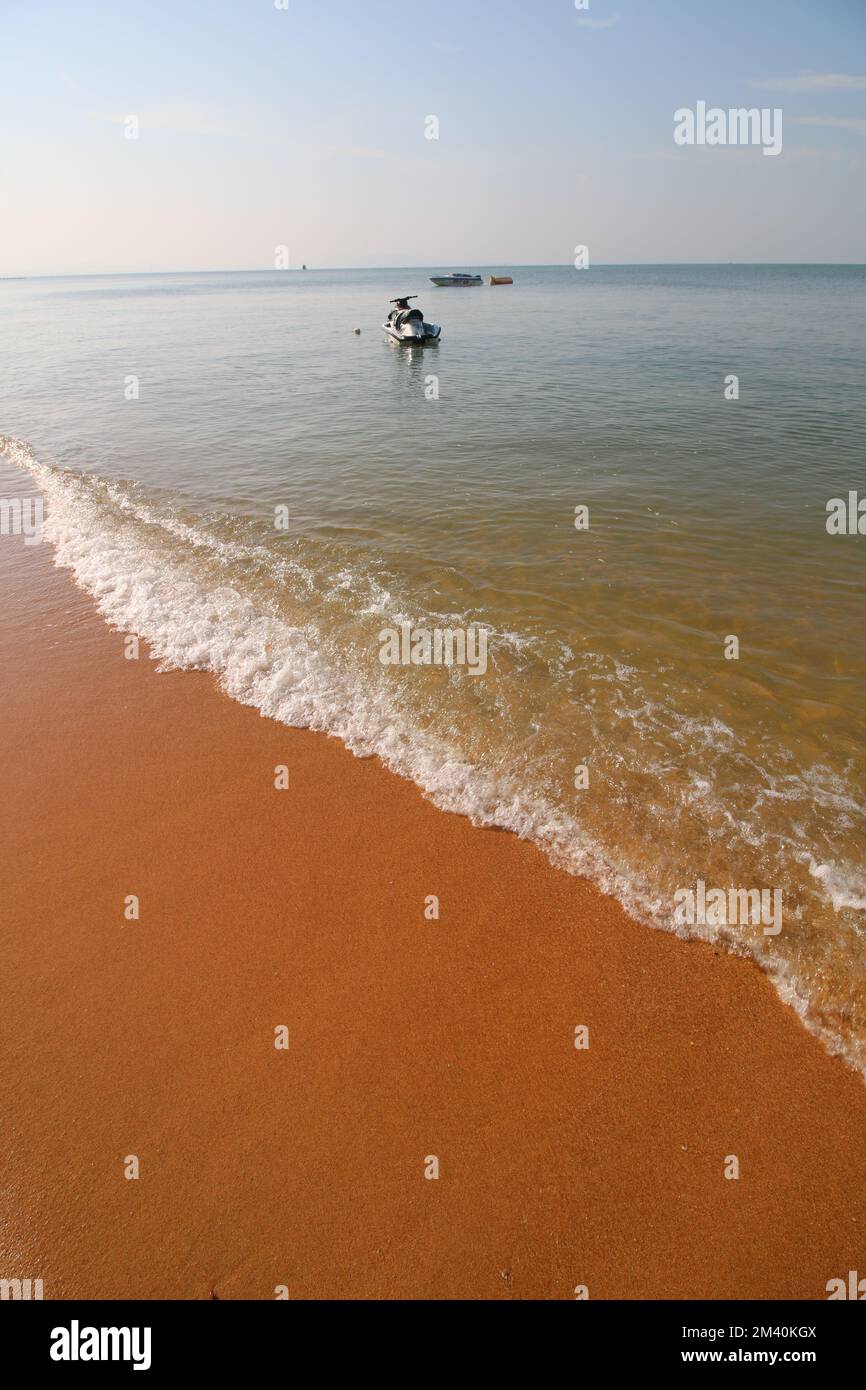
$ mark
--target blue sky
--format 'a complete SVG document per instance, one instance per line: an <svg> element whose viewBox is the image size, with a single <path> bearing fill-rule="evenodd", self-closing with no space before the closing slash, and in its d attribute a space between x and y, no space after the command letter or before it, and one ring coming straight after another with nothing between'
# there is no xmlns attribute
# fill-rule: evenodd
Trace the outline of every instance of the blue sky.
<svg viewBox="0 0 866 1390"><path fill-rule="evenodd" d="M289 0L285 11L263 0L0 0L0 120L3 137L0 274L271 267L276 246L288 244L290 263L317 266L569 263L577 244L586 244L595 263L663 261L866 261L866 0L593 0L579 12L573 0L366 0ZM778 159L751 148L679 148L673 142L673 112L702 100L718 106L782 107L785 145ZM139 140L125 139L124 119L139 118ZM425 117L438 117L439 139L425 140Z"/></svg>

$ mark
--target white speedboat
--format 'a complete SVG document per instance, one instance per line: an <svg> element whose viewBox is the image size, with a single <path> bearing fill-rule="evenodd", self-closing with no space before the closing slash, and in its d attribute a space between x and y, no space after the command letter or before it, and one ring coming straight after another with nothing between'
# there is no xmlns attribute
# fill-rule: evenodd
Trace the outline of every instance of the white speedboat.
<svg viewBox="0 0 866 1390"><path fill-rule="evenodd" d="M438 340L441 333L441 326L424 321L423 313L419 309L410 307L410 301L418 296L407 296L390 301L395 307L389 314L382 326L387 335L396 342L424 343Z"/></svg>
<svg viewBox="0 0 866 1390"><path fill-rule="evenodd" d="M453 272L445 276L431 277L431 282L440 287L454 286L463 287L481 285L483 281L481 276L463 272Z"/></svg>

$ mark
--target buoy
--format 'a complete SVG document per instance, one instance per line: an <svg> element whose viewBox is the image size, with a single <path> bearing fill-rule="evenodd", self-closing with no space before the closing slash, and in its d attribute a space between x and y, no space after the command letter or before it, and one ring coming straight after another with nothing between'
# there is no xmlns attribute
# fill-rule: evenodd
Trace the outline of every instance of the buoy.
<svg viewBox="0 0 866 1390"><path fill-rule="evenodd" d="M355 336L356 335L360 335L362 329L358 328L357 327L354 331Z"/></svg>

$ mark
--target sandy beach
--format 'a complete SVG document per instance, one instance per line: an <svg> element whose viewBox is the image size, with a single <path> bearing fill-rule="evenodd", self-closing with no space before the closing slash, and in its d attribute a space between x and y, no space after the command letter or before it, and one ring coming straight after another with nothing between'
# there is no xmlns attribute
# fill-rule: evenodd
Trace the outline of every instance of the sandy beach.
<svg viewBox="0 0 866 1390"><path fill-rule="evenodd" d="M293 1298L571 1298L584 1285L592 1298L826 1298L826 1282L863 1263L866 1091L859 1077L809 1035L753 963L637 925L587 883L554 870L533 846L433 808L413 786L324 736L281 726L229 700L207 673L158 672L145 651L133 661L67 573L52 568L50 549L5 539L0 627L4 974L2 1270L7 1276L43 1278L46 1297L272 1299L279 1285ZM140 920L124 920L124 901L138 896ZM274 788L275 767L289 767L289 789ZM589 1028L589 1049L574 1048L577 1026ZM729 1155L739 1158L739 1180L724 1178ZM439 898L439 920L424 917L428 896ZM123 1175L130 1154L140 1161L137 1181ZM288 1028L289 1048L274 1047L278 1027ZM440 1177L424 1178L435 1154Z"/></svg>

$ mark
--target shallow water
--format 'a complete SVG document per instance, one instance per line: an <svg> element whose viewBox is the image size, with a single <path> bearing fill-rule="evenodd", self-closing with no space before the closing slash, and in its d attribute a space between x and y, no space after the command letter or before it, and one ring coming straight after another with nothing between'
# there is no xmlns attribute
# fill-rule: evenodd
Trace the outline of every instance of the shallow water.
<svg viewBox="0 0 866 1390"><path fill-rule="evenodd" d="M48 500L48 536L111 621L146 636L167 664L213 668L233 696L287 722L332 731L359 753L378 753L445 806L532 837L561 865L589 874L647 922L713 938L757 956L810 1026L861 1068L866 1064L866 919L864 719L866 535L828 535L826 502L866 486L865 269L854 267L513 268L515 286L444 291L428 285L427 271L293 272L27 280L0 282L0 427L13 460L35 472ZM427 628L479 625L488 636L487 668L381 665L379 633L404 622ZM684 925L675 919L675 893L702 880L709 887L780 890L783 930L770 936L761 922ZM417 290L426 316L443 325L441 343L416 350L387 343L379 327L390 297ZM739 400L724 399L725 377L739 376ZM274 528L279 506L290 509L289 531ZM589 529L574 528L578 506L589 507ZM739 638L739 660L724 657L728 637ZM139 399L124 398L134 375Z"/></svg>

